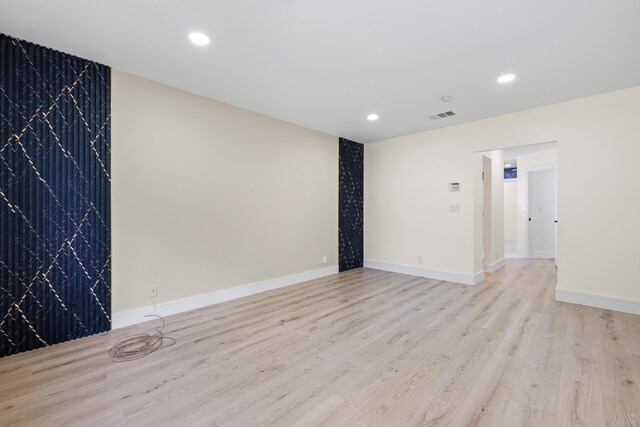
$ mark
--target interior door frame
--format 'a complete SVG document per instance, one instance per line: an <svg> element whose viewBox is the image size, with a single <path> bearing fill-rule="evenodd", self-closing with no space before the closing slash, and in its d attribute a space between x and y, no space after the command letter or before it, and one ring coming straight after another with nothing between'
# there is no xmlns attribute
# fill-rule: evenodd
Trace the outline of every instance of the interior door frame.
<svg viewBox="0 0 640 427"><path fill-rule="evenodd" d="M523 186L525 192L523 200L526 202L526 211L524 212L524 216L526 225L525 230L525 239L526 257L531 259L530 236L530 230L531 224L528 218L530 218L529 193L529 173L543 171L541 170L553 169L554 173L555 193L555 216L557 222L558 214L558 184L557 161L528 167L524 171L523 177L526 181L526 185ZM558 250L557 244L558 230L558 224L556 221L555 226L555 256L556 264L557 266Z"/></svg>

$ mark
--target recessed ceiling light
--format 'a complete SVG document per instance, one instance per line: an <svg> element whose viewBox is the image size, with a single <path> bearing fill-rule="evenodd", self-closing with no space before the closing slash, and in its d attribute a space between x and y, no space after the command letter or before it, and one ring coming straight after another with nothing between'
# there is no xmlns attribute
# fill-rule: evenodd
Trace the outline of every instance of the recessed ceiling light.
<svg viewBox="0 0 640 427"><path fill-rule="evenodd" d="M502 84L508 83L512 81L516 78L515 74L505 74L501 76L497 79L498 84L499 83Z"/></svg>
<svg viewBox="0 0 640 427"><path fill-rule="evenodd" d="M204 46L209 45L210 41L209 37L202 33L197 32L193 32L189 34L189 38L192 43L199 46Z"/></svg>
<svg viewBox="0 0 640 427"><path fill-rule="evenodd" d="M505 167L509 168L513 166L510 164L505 164Z"/></svg>
<svg viewBox="0 0 640 427"><path fill-rule="evenodd" d="M367 120L371 121L375 121L378 120L379 117L378 114L372 113L367 116Z"/></svg>

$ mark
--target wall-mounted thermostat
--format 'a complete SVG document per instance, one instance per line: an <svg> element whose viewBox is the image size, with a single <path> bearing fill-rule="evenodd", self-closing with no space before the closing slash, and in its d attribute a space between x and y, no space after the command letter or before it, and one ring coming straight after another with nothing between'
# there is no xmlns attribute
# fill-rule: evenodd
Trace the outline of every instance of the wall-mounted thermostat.
<svg viewBox="0 0 640 427"><path fill-rule="evenodd" d="M458 182L453 182L449 183L449 191L452 192L457 192L461 191L461 184Z"/></svg>

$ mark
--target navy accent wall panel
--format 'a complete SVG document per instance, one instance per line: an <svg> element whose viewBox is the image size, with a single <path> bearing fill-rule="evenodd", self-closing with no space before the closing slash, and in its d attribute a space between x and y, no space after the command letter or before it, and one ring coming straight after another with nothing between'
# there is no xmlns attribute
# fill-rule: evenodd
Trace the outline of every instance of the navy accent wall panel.
<svg viewBox="0 0 640 427"><path fill-rule="evenodd" d="M110 68L99 64L0 34L0 357L110 330L110 270Z"/></svg>
<svg viewBox="0 0 640 427"><path fill-rule="evenodd" d="M364 156L364 145L340 137L339 144L339 271L345 271L363 266L363 227L364 223L363 200Z"/></svg>

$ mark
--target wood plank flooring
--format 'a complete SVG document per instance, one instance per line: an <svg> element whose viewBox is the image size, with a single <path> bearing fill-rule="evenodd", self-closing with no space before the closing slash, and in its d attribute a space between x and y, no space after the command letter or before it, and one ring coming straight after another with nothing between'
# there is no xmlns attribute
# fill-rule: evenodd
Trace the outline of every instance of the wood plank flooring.
<svg viewBox="0 0 640 427"><path fill-rule="evenodd" d="M388 426L604 426L640 426L640 316L554 302L555 268L549 260L513 260L475 287L368 269L360 269L170 317L165 332L178 340L176 344L137 361L113 363L107 353L117 338L139 332L152 332L156 321L22 354L0 359L0 425L75 426L333 426L373 425Z"/></svg>

